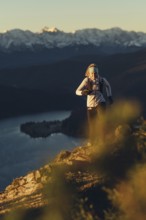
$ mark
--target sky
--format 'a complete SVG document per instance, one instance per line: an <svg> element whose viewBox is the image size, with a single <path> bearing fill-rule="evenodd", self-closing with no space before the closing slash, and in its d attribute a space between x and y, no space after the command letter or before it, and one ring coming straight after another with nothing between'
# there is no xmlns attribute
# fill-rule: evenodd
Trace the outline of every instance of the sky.
<svg viewBox="0 0 146 220"><path fill-rule="evenodd" d="M34 32L39 32L45 26L50 28L55 27L65 32L71 32L82 29L89 28L108 29L114 27L119 27L124 30L133 31L139 31L146 32L146 0L0 0L0 32L4 31L18 28L24 30L30 30Z"/></svg>

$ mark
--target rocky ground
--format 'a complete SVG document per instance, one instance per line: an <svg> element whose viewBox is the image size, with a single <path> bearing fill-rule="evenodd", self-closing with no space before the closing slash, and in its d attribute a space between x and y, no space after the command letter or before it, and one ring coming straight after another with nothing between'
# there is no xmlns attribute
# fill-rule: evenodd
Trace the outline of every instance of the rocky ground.
<svg viewBox="0 0 146 220"><path fill-rule="evenodd" d="M90 188L95 186L105 180L104 179L103 176L98 175L94 172L90 172L87 168L91 163L91 159L90 156L91 152L87 146L83 147L79 147L73 150L72 152L66 151L61 152L51 163L46 165L38 170L29 173L25 176L15 179L10 185L6 187L5 191L0 193L0 214L3 214L15 209L22 207L30 208L34 208L43 207L49 203L48 199L44 195L44 189L47 184L53 182L53 176L55 171L59 169L62 173L67 182L71 182L75 185L78 192L82 192Z"/></svg>

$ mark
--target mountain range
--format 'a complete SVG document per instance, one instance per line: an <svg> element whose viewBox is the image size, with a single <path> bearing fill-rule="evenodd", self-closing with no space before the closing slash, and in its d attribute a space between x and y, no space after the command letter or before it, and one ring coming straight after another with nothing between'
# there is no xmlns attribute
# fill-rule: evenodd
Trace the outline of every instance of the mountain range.
<svg viewBox="0 0 146 220"><path fill-rule="evenodd" d="M68 46L83 45L87 45L91 44L97 46L105 45L105 44L117 46L128 47L141 47L146 46L146 33L130 31L126 31L119 28L113 28L105 30L95 29L97 28L89 29L78 30L72 33L66 33L57 29L58 28L51 29L44 27L41 32L35 33L27 30L27 31L16 29L10 30L0 34L0 49L4 51L11 51L15 50L28 49L33 50L40 49L40 47L49 48L47 49L56 48L63 48Z"/></svg>
<svg viewBox="0 0 146 220"><path fill-rule="evenodd" d="M0 33L0 68L6 68L11 67L31 65L36 64L45 64L54 62L80 55L91 54L101 55L102 54L110 54L130 52L145 48L146 46L146 33L140 32L130 31L126 31L119 28L113 28L105 30L101 30L96 28L78 30L72 33L68 33L61 31L56 28L51 29L46 27L39 32L34 33L34 32L27 30L15 29Z"/></svg>

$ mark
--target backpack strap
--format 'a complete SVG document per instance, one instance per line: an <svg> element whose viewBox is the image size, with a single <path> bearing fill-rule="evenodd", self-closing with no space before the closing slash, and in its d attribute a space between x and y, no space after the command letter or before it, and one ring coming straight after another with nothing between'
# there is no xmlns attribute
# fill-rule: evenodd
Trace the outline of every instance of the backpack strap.
<svg viewBox="0 0 146 220"><path fill-rule="evenodd" d="M100 77L99 84L99 88L100 88L99 90L102 94L103 92L104 81L102 77Z"/></svg>

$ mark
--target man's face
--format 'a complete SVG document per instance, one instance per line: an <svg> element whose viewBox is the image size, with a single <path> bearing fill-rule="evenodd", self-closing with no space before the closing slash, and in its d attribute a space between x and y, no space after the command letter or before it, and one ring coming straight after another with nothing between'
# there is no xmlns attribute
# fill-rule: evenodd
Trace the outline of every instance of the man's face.
<svg viewBox="0 0 146 220"><path fill-rule="evenodd" d="M89 70L89 77L91 80L95 80L96 79L98 74L96 73L98 73L98 69L95 67L90 67Z"/></svg>
<svg viewBox="0 0 146 220"><path fill-rule="evenodd" d="M90 74L89 72L89 77L91 80L95 80L97 77L97 73L95 72L91 72Z"/></svg>

